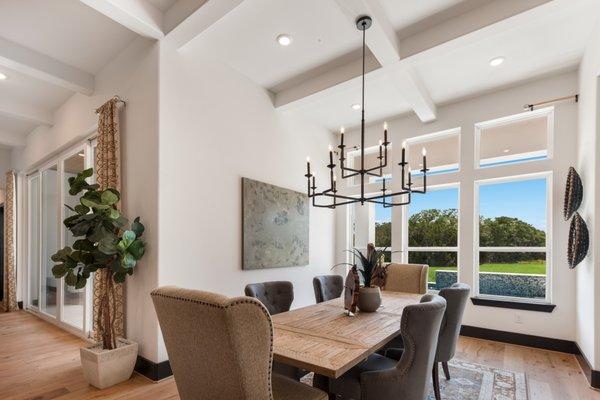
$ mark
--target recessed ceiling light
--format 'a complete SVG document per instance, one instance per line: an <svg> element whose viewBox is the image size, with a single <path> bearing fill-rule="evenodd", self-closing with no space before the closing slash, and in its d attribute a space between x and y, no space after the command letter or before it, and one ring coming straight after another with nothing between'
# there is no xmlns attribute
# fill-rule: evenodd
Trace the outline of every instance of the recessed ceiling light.
<svg viewBox="0 0 600 400"><path fill-rule="evenodd" d="M501 65L503 62L504 64L505 59L504 57L497 57L490 60L490 66L495 67Z"/></svg>
<svg viewBox="0 0 600 400"><path fill-rule="evenodd" d="M282 46L287 46L291 44L292 42L292 38L290 35L286 34L279 34L276 39L278 43Z"/></svg>
<svg viewBox="0 0 600 400"><path fill-rule="evenodd" d="M350 107L354 110L359 110L361 109L361 105L357 103L354 104Z"/></svg>
<svg viewBox="0 0 600 400"><path fill-rule="evenodd" d="M7 77L5 74L1 73L0 74L0 80L4 80L8 78Z"/></svg>
<svg viewBox="0 0 600 400"><path fill-rule="evenodd" d="M505 153L509 153L510 151L510 149L504 149L503 152Z"/></svg>

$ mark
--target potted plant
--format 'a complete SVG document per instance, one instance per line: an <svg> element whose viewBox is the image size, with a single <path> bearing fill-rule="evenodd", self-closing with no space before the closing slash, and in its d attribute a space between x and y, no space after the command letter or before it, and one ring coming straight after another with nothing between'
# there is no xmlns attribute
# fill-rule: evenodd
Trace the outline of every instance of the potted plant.
<svg viewBox="0 0 600 400"><path fill-rule="evenodd" d="M138 216L131 225L127 218L120 213L116 206L120 199L120 194L114 187L100 191L98 184L90 184L85 180L92 176L93 170L90 168L69 179L69 195L76 196L83 192L77 205L73 207L64 205L76 214L66 218L63 222L66 227L76 239L71 248L68 246L56 252L51 258L55 264L52 270L54 276L59 279L64 277L65 286L83 289L94 272L102 269L107 272L107 285L123 283L128 275L132 275L137 262L143 257L145 250L145 243L141 237L145 229ZM80 354L85 378L92 385L102 389L129 379L133 371L137 357L138 344L122 338L116 338L111 308L115 306L110 295L101 297L98 312L94 317L100 329L102 342L81 349Z"/></svg>
<svg viewBox="0 0 600 400"><path fill-rule="evenodd" d="M358 296L358 308L364 312L374 312L381 306L381 294L380 287L374 283L384 284L385 278L385 271L386 267L383 265L384 253L387 249L387 247L382 250L377 250L373 244L369 243L367 246L367 253L366 255L358 249L354 248L347 251L355 255L359 260L361 265L357 267L363 281L363 286L360 288ZM348 263L341 263L336 265L348 265L356 267L356 265Z"/></svg>

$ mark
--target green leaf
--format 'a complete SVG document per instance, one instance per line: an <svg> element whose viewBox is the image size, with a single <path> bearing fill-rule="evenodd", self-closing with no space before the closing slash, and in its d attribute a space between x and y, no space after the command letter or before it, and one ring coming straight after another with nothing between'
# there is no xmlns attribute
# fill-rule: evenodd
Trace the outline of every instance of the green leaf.
<svg viewBox="0 0 600 400"><path fill-rule="evenodd" d="M118 272L113 275L114 278L113 278L116 283L124 283L126 278L126 273L124 272Z"/></svg>
<svg viewBox="0 0 600 400"><path fill-rule="evenodd" d="M136 260L140 260L144 254L145 252L145 244L142 240L138 239L136 239L127 249L128 252L132 254L132 255Z"/></svg>
<svg viewBox="0 0 600 400"><path fill-rule="evenodd" d="M73 273L72 269L71 271L70 269L65 277L65 283L69 286L75 286L77 282L77 276Z"/></svg>
<svg viewBox="0 0 600 400"><path fill-rule="evenodd" d="M119 211L113 208L111 208L109 212L109 217L114 220L117 220L121 215Z"/></svg>
<svg viewBox="0 0 600 400"><path fill-rule="evenodd" d="M119 198L113 191L109 190L106 190L102 192L101 197L102 204L107 205L112 205L118 202Z"/></svg>
<svg viewBox="0 0 600 400"><path fill-rule="evenodd" d="M101 240L103 241L99 242L98 249L103 253L108 255L112 255L117 253L118 251L116 245L110 240Z"/></svg>
<svg viewBox="0 0 600 400"><path fill-rule="evenodd" d="M131 228L134 233L135 233L137 238L141 237L145 229L145 227L140 221L139 223L140 217L136 217L133 222Z"/></svg>
<svg viewBox="0 0 600 400"><path fill-rule="evenodd" d="M84 215L89 213L90 209L90 208L82 204L79 204L74 207L74 211L78 213L80 215Z"/></svg>
<svg viewBox="0 0 600 400"><path fill-rule="evenodd" d="M66 275L68 271L68 270L64 264L57 264L53 266L52 271L53 274L55 278L59 279Z"/></svg>
<svg viewBox="0 0 600 400"><path fill-rule="evenodd" d="M79 173L78 176L79 177L87 178L92 177L93 173L93 168L89 168L89 169L84 170Z"/></svg>
<svg viewBox="0 0 600 400"><path fill-rule="evenodd" d="M122 237L122 241L124 242L126 248L130 246L136 238L136 234L132 231L131 230L127 230L123 233Z"/></svg>
<svg viewBox="0 0 600 400"><path fill-rule="evenodd" d="M88 240L93 241L91 242L97 243L101 241L106 237L110 235L110 232L109 232L105 229L103 225L98 225L93 229L92 233L87 236Z"/></svg>
<svg viewBox="0 0 600 400"><path fill-rule="evenodd" d="M94 209L98 209L100 210L107 209L111 206L110 205L100 204L102 203L97 203L96 201L83 197L80 200L81 204L87 207Z"/></svg>
<svg viewBox="0 0 600 400"><path fill-rule="evenodd" d="M95 246L94 243L86 239L78 239L80 240L76 240L73 244L73 249L77 250L86 251L90 252L95 250Z"/></svg>
<svg viewBox="0 0 600 400"><path fill-rule="evenodd" d="M81 289L85 287L86 285L87 279L82 275L78 275L76 280L75 287L77 289Z"/></svg>
<svg viewBox="0 0 600 400"><path fill-rule="evenodd" d="M125 253L121 261L121 265L125 268L132 268L136 265L136 261L132 254L128 253Z"/></svg>

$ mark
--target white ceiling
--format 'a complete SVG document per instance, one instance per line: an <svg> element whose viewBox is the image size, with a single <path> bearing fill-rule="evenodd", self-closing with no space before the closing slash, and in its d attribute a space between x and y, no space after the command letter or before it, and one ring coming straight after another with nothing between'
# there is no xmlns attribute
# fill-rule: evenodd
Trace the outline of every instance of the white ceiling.
<svg viewBox="0 0 600 400"><path fill-rule="evenodd" d="M0 80L0 99L9 99L14 100L20 103L26 103L43 109L52 110L57 108L74 93L68 90L37 79L32 79L31 77L4 67L0 67L0 73L5 73L9 78L5 80Z"/></svg>
<svg viewBox="0 0 600 400"><path fill-rule="evenodd" d="M163 12L165 12L174 5L177 1L178 0L148 0L148 2Z"/></svg>

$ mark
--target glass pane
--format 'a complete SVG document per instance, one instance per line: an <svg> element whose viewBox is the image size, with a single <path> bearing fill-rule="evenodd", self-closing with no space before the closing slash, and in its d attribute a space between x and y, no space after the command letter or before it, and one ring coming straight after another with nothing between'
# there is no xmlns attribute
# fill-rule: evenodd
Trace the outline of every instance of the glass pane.
<svg viewBox="0 0 600 400"><path fill-rule="evenodd" d="M480 185L480 247L545 247L546 213L547 186L545 178L486 185Z"/></svg>
<svg viewBox="0 0 600 400"><path fill-rule="evenodd" d="M55 165L49 169L42 172L42 242L41 279L42 291L41 306L41 310L50 315L57 316L57 295L58 281L53 277L52 270L53 264L51 257L57 250L59 246L58 227L59 227L58 214L58 192L57 167Z"/></svg>
<svg viewBox="0 0 600 400"><path fill-rule="evenodd" d="M546 291L546 253L524 252L480 252L479 294L537 299L544 299Z"/></svg>
<svg viewBox="0 0 600 400"><path fill-rule="evenodd" d="M388 162L386 167L381 169L381 173L383 177L369 176L365 176L365 183L370 183L381 182L384 177L386 178L387 182L390 182L392 175L392 168L393 164L392 155L392 146L388 146ZM375 146L365 149L365 169L369 169L380 165L379 154L379 146ZM346 166L356 169L360 169L361 163L360 151L353 151L348 153L347 157ZM361 179L359 175L358 175L350 179L351 185L360 185ZM379 169L372 172L379 174Z"/></svg>
<svg viewBox="0 0 600 400"><path fill-rule="evenodd" d="M436 138L432 140L423 140L425 141L411 140L408 144L406 154L407 160L410 164L413 176L417 176L422 174L419 170L423 168L422 161L422 150L424 147L427 151L427 161L428 175L447 173L457 171L459 167L459 160L460 144L458 132Z"/></svg>
<svg viewBox="0 0 600 400"><path fill-rule="evenodd" d="M547 140L548 126L548 115L544 115L533 118L524 119L514 122L501 124L481 130L480 145L480 166L489 167L533 160L546 159L548 155L548 144Z"/></svg>
<svg viewBox="0 0 600 400"><path fill-rule="evenodd" d="M85 301L85 289L75 289L64 284L64 299L62 320L80 329L83 329L84 303ZM65 218L74 214L66 205L73 207L79 203L78 199L80 195L72 196L68 194L69 186L68 179L75 176L80 172L85 169L83 149L81 152L70 157L64 160L63 167L64 172L63 181L63 186L65 197L62 202L64 210L64 214ZM61 225L64 232L65 242L65 246L72 246L75 240L70 231Z"/></svg>
<svg viewBox="0 0 600 400"><path fill-rule="evenodd" d="M39 307L39 279L40 277L39 248L40 218L39 211L39 177L35 176L29 180L28 194L29 198L28 204L29 230L28 262L29 266L29 304L35 307Z"/></svg>
<svg viewBox="0 0 600 400"><path fill-rule="evenodd" d="M379 204L375 204L375 247L384 247L391 248L392 243L391 220L391 208L386 208Z"/></svg>
<svg viewBox="0 0 600 400"><path fill-rule="evenodd" d="M439 290L448 287L457 282L457 251L415 252L411 251L408 256L409 258L409 263L421 264L425 264L429 265L428 276L428 287L432 290Z"/></svg>
<svg viewBox="0 0 600 400"><path fill-rule="evenodd" d="M432 190L423 195L417 194L412 196L408 212L409 219L408 223L409 239L409 247L453 247L457 246L458 227L458 188L450 188L448 189Z"/></svg>

